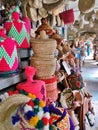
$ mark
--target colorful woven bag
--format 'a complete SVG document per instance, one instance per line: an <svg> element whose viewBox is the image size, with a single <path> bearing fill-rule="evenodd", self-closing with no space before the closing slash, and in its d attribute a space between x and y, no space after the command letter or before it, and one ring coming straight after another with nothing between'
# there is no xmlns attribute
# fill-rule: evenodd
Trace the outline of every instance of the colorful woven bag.
<svg viewBox="0 0 98 130"><path fill-rule="evenodd" d="M12 15L12 19L7 21L4 23L4 27L6 28L7 34L9 37L12 37L16 40L18 48L29 48L30 46L30 29L31 27L29 18L26 17L22 19L25 21L20 20L20 16L19 9L16 5L16 7L13 12Z"/></svg>
<svg viewBox="0 0 98 130"><path fill-rule="evenodd" d="M6 36L6 32L4 28L0 28L0 71L3 72L15 70L18 68L18 61L17 50L16 41L11 38L10 38Z"/></svg>
<svg viewBox="0 0 98 130"><path fill-rule="evenodd" d="M56 101L58 97L58 93L57 84L57 77L55 76L50 77L52 78L45 79L41 79L45 82L46 90L46 99L48 103L49 101L52 102Z"/></svg>
<svg viewBox="0 0 98 130"><path fill-rule="evenodd" d="M69 115L65 109L64 108L56 107L52 106L54 105L50 105L49 107L51 118L53 129L54 130L74 130L74 125Z"/></svg>

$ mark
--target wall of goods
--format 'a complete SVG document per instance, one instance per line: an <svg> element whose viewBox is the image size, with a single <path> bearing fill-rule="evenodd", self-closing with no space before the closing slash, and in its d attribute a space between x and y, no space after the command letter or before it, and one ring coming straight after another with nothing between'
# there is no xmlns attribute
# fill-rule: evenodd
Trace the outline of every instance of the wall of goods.
<svg viewBox="0 0 98 130"><path fill-rule="evenodd" d="M52 130L56 129L61 130L85 130L89 128L95 124L94 113L91 101L92 100L92 96L85 88L86 83L84 82L83 78L79 69L79 60L72 55L71 50L70 44L67 43L59 33L58 26L50 26L49 22L47 18L41 18L41 20L32 22L30 21L30 17L27 16L24 9L22 13L24 14L21 18L21 12L18 6L14 6L10 11L10 19L4 19L1 25L0 30L0 91L15 84L14 90L8 90L0 95L0 112L0 130L6 129L15 130L25 129L32 130ZM63 18L64 14L69 15L64 12L59 15ZM71 22L73 22L73 15L71 15ZM64 23L69 22L64 19L62 19ZM36 25L36 30L31 28ZM89 114L92 114L92 118L89 118ZM27 11L31 11L30 6ZM71 14L73 14L73 10L70 10ZM26 1L23 2L26 4ZM31 3L28 4L31 6Z"/></svg>

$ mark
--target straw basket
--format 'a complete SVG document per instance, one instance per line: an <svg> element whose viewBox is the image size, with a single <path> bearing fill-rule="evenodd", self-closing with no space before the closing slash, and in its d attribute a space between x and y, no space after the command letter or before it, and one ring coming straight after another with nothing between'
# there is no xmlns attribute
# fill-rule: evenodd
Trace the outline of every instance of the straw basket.
<svg viewBox="0 0 98 130"><path fill-rule="evenodd" d="M33 51L36 57L37 54L37 57L47 57L48 59L48 56L51 57L55 56L54 55L54 53L56 49L57 43L56 45L56 40L50 39L31 39L31 46Z"/></svg>
<svg viewBox="0 0 98 130"><path fill-rule="evenodd" d="M36 76L39 78L43 77L47 77L47 78L52 76L52 74L53 76L55 71L56 65L56 58L43 58L31 57L31 66L35 67L37 69Z"/></svg>
<svg viewBox="0 0 98 130"><path fill-rule="evenodd" d="M25 103L29 101L30 99L30 98L24 95L18 94L11 96L6 99L5 101L0 104L0 130L21 130L21 126L18 124L15 126L12 125L11 120L11 115L14 114L19 106L20 105ZM33 128L32 130L34 130Z"/></svg>
<svg viewBox="0 0 98 130"><path fill-rule="evenodd" d="M58 97L58 93L57 84L57 77L55 76L51 77L53 78L45 79L41 79L45 82L46 86L46 98L47 100L50 99L53 101L56 101Z"/></svg>
<svg viewBox="0 0 98 130"><path fill-rule="evenodd" d="M79 7L80 12L84 13L88 13L92 11L94 8L95 4L95 0L79 0L78 5L78 9Z"/></svg>

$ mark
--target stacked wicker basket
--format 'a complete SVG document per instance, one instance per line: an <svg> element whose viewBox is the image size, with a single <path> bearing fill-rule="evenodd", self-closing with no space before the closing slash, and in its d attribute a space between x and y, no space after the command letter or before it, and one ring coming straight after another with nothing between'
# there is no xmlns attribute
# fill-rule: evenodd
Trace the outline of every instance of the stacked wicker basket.
<svg viewBox="0 0 98 130"><path fill-rule="evenodd" d="M51 39L47 38L46 34L45 36L45 31L41 31L40 34L40 38L38 39L31 39L31 46L34 53L34 54L31 58L31 66L35 67L37 69L36 76L39 79L44 80L46 84L47 98L48 99L50 99L50 97L53 101L57 99L58 94L57 89L57 79L54 74L55 74L56 64L56 58L54 58L54 53L56 49L57 44L56 41L56 40Z"/></svg>

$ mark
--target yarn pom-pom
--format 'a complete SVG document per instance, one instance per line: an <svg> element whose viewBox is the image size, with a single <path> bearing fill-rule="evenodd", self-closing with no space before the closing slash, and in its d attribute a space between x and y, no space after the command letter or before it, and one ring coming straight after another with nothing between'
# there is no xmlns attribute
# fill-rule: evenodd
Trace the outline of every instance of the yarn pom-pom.
<svg viewBox="0 0 98 130"><path fill-rule="evenodd" d="M31 126L35 127L37 124L39 120L40 119L36 116L35 116L31 118L29 122Z"/></svg>
<svg viewBox="0 0 98 130"><path fill-rule="evenodd" d="M38 129L42 129L44 126L44 124L42 120L39 120L36 127Z"/></svg>
<svg viewBox="0 0 98 130"><path fill-rule="evenodd" d="M26 119L29 120L35 115L33 111L27 111L29 112L25 113Z"/></svg>

